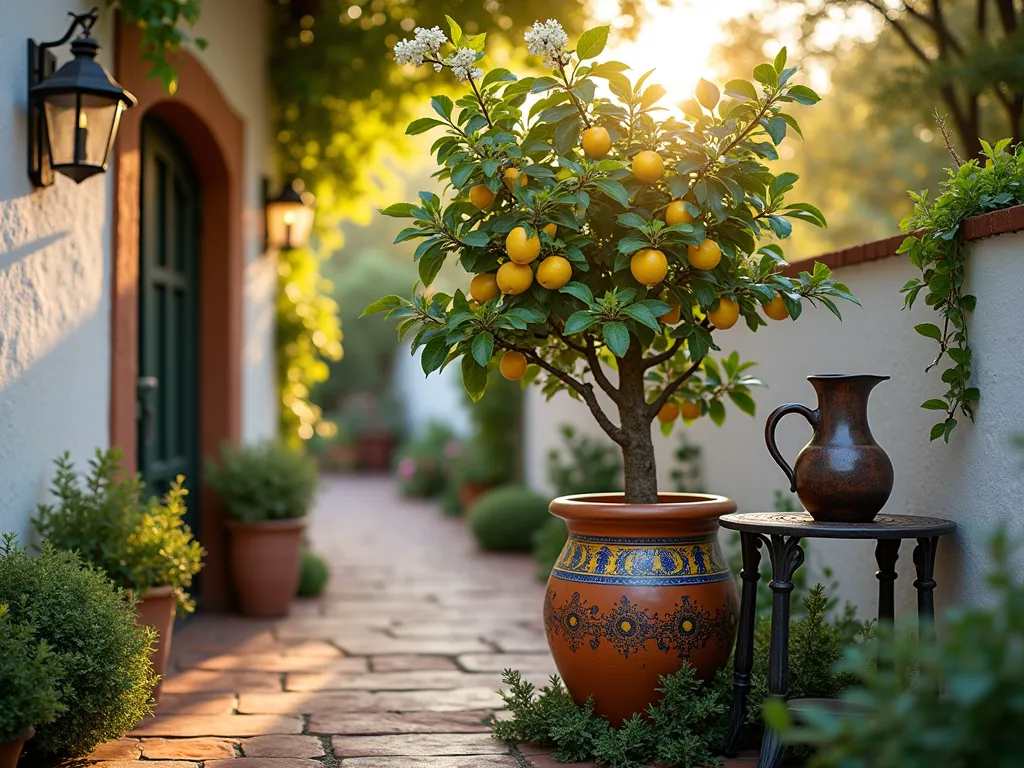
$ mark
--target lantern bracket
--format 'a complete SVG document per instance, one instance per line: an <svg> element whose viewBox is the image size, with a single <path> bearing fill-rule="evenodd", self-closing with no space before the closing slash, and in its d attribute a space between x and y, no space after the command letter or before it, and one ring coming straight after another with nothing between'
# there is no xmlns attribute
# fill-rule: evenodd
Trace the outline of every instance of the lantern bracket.
<svg viewBox="0 0 1024 768"><path fill-rule="evenodd" d="M51 77L56 72L56 57L49 49L61 46L67 43L75 33L76 29L81 28L83 36L87 37L91 36L91 31L99 16L98 8L94 7L89 12L81 14L69 13L72 19L67 31L61 39L51 42L37 43L32 39L28 39L28 82L30 94L32 87ZM51 186L54 182L55 178L46 149L47 144L46 127L41 106L30 96L28 106L28 173L33 185L39 187Z"/></svg>

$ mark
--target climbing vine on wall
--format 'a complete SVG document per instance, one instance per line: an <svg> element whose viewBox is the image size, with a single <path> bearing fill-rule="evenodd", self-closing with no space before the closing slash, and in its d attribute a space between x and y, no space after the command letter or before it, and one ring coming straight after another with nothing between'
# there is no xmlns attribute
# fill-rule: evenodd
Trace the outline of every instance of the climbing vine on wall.
<svg viewBox="0 0 1024 768"><path fill-rule="evenodd" d="M201 38L193 38L178 25L182 22L193 27L199 18L201 0L107 0L107 7L119 7L126 23L138 26L142 31L142 59L150 65L150 77L159 78L167 93L174 94L177 88L177 72L168 57L180 49L183 44L191 43L201 50L206 48L206 41Z"/></svg>
<svg viewBox="0 0 1024 768"><path fill-rule="evenodd" d="M278 263L278 289L276 319L276 353L280 402L280 430L282 438L291 445L297 447L317 433L327 438L335 433L334 424L324 420L320 407L310 401L310 390L314 385L327 379L329 372L328 360L339 360L342 355L342 334L338 317L338 306L331 296L334 287L320 272L320 259L314 251L305 248L280 251Z"/></svg>
<svg viewBox="0 0 1024 768"><path fill-rule="evenodd" d="M964 163L955 155L959 168L949 170L949 179L941 184L941 194L933 201L929 201L927 192L911 193L915 209L900 225L907 235L897 252L909 254L910 261L921 271L921 277L910 280L900 289L905 298L904 308L912 307L921 292L925 292L925 303L939 313L942 324L924 323L915 326L916 332L940 345L938 354L928 367L928 371L947 360L951 363L940 376L948 389L941 398L927 399L921 407L943 413L945 417L931 428L931 440L941 437L947 442L957 423L957 413L974 420L974 407L980 396L979 389L971 384L972 352L969 342L968 320L976 305L976 297L964 290L966 255L962 240L961 224L970 217L1024 203L1024 144L1011 149L1011 139L1004 139L993 146L982 140L984 163L972 159Z"/></svg>

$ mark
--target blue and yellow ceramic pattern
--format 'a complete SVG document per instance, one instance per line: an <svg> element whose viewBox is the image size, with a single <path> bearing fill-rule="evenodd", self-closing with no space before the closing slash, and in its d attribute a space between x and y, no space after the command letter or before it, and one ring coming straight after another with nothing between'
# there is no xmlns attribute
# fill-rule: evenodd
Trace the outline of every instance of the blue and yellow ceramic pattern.
<svg viewBox="0 0 1024 768"><path fill-rule="evenodd" d="M682 538L640 539L610 539L571 534L552 572L552 578L585 583L630 586L669 586L718 582L732 577L720 550L715 536Z"/></svg>

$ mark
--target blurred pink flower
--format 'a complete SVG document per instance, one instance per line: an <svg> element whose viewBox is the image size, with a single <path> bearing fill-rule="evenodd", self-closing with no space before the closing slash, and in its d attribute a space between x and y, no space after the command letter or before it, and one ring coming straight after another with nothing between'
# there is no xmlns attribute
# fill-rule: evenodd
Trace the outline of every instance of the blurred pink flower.
<svg viewBox="0 0 1024 768"><path fill-rule="evenodd" d="M462 444L457 440L449 440L444 447L444 453L445 457L450 459L459 456L462 451Z"/></svg>
<svg viewBox="0 0 1024 768"><path fill-rule="evenodd" d="M404 480L410 480L415 476L417 467L415 459L409 458L404 458L399 462L397 470L400 478Z"/></svg>

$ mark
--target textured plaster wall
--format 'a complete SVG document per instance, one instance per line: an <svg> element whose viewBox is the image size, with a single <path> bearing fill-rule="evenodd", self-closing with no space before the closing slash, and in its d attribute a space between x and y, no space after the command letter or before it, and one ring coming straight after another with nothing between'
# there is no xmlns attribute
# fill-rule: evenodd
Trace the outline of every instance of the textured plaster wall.
<svg viewBox="0 0 1024 768"><path fill-rule="evenodd" d="M262 178L272 172L271 127L269 122L270 92L267 72L269 4L262 0L205 0L194 35L208 39L208 47L197 55L220 88L226 99L245 122L245 159L246 177L244 181L245 251L242 392L242 436L247 442L274 436L277 428L277 407L274 354L274 310L276 283L276 260L263 252L263 201Z"/></svg>
<svg viewBox="0 0 1024 768"><path fill-rule="evenodd" d="M955 537L940 544L937 572L939 606L953 599L983 603L984 535L1004 519L1018 536L1024 532L1024 454L1009 447L1012 436L1024 432L1021 383L1024 379L1024 314L1020 311L1018 286L1024 278L1024 232L970 243L969 290L979 298L970 329L974 351L975 379L982 392L975 425L962 420L949 445L928 442L933 413L920 410L919 403L945 391L937 373L923 373L935 350L932 343L915 334L913 325L931 319L923 302L911 313L901 312L900 286L913 275L912 267L899 257L839 269L837 278L848 283L864 307L843 307L843 324L823 309L796 322L773 323L755 335L740 327L715 335L726 354L736 348L743 358L760 362L755 371L771 388L756 391L757 417L752 419L729 406L727 422L721 430L705 419L689 429L689 437L702 447L705 484L708 490L733 497L744 511L770 511L774 489L786 488L786 479L765 450L763 431L765 418L778 404L797 401L816 407L815 394L804 378L813 373L885 373L893 379L878 386L871 397L869 412L873 434L894 461L896 481L886 512L954 518L961 528ZM598 432L584 406L561 395L547 405L536 389L528 395L526 467L531 484L544 488L546 451L559 444L557 425L569 421L592 433ZM841 583L843 596L860 605L865 616L874 613L877 591L872 543L815 542L809 548L813 563L831 565ZM790 416L782 420L778 433L779 448L791 461L812 433L800 417ZM897 609L905 617L915 609L910 542L900 552ZM668 478L679 429L667 440L656 432L661 487L670 488Z"/></svg>
<svg viewBox="0 0 1024 768"><path fill-rule="evenodd" d="M49 481L53 458L68 449L76 460L85 461L94 448L108 443L110 274L112 175L95 176L79 185L59 175L55 186L34 192L26 173L27 37L43 42L60 38L66 29L68 10L86 11L93 3L59 0L37 0L33 2L5 2L0 13L0 168L0 531L14 531L27 542L30 518ZM112 19L107 13L93 31L103 48L99 58L109 69L113 53ZM57 52L60 64L70 56L67 46Z"/></svg>

